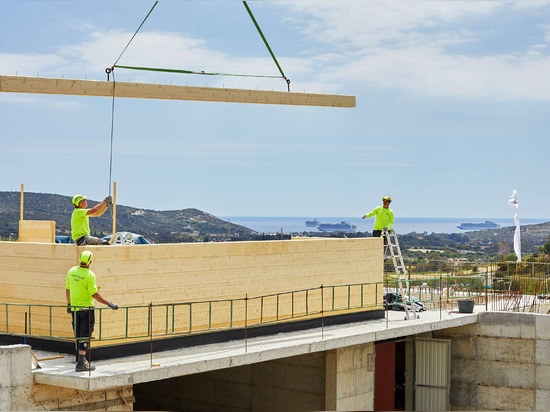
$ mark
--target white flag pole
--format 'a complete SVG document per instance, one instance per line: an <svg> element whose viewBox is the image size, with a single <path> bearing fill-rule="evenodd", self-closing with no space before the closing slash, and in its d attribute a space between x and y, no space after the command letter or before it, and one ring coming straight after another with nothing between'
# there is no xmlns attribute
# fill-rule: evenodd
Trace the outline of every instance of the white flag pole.
<svg viewBox="0 0 550 412"><path fill-rule="evenodd" d="M512 194L508 202L515 210L514 219L515 226L514 239L514 251L517 257L517 262L521 262L521 250L520 227L519 203L517 199L517 193L515 189L514 189Z"/></svg>

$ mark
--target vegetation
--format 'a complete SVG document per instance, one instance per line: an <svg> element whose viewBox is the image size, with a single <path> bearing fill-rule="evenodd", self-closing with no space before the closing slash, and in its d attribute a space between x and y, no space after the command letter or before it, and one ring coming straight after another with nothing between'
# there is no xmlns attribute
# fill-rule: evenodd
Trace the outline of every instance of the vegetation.
<svg viewBox="0 0 550 412"><path fill-rule="evenodd" d="M404 259L416 272L427 274L442 270L444 274L459 262L496 262L508 259L514 261L513 248L513 239L514 227L450 234L418 233L399 234L399 241ZM167 211L158 211L117 205L117 217L116 222L118 230L139 233L155 243L164 243L233 240L267 240L289 238L289 235L267 235L258 233L248 228L222 220L208 213L192 208ZM70 197L55 194L33 193L29 192L24 195L24 219L55 220L57 235L70 235L70 218L73 208ZM0 240L17 239L20 214L20 192L0 192ZM535 258L550 255L550 222L541 224L521 226L522 247L524 255L531 255ZM105 236L112 232L112 208L104 216L93 219L92 229L95 236ZM371 234L358 232L353 234L335 233L321 235L332 237L367 237ZM292 236L320 236L319 231L296 233ZM468 270L475 275L478 268L472 263ZM97 204L95 200L89 200L90 206Z"/></svg>
<svg viewBox="0 0 550 412"><path fill-rule="evenodd" d="M117 205L117 215L116 222L118 230L131 232L140 234L156 243L208 241L220 239L247 239L257 236L255 232L245 227L224 221L212 215L196 209L187 209L167 211L157 211ZM70 236L70 219L73 208L71 201L71 197L53 194L33 193L24 193L24 219L33 220L52 220L56 222L56 234L62 236ZM20 216L20 192L0 192L0 238L5 239L18 239L18 224ZM102 237L112 233L112 208L102 216L93 219L92 227L92 235ZM90 207L94 205L99 201L89 200Z"/></svg>
<svg viewBox="0 0 550 412"><path fill-rule="evenodd" d="M479 261L498 261L508 257L516 260L513 249L513 238L515 227L504 227L504 228L449 234L427 234L411 233L399 236L399 241L404 256L410 261L418 263L425 261L440 260L444 258L474 262ZM521 232L522 254L527 255L537 256L541 253L548 254L545 248L550 251L550 222L540 224L521 226Z"/></svg>

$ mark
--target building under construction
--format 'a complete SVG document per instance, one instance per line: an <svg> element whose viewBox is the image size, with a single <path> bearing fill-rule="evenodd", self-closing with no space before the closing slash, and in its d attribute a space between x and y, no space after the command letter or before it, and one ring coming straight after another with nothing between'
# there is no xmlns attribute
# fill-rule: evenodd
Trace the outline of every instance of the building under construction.
<svg viewBox="0 0 550 412"><path fill-rule="evenodd" d="M522 312L517 304L513 312L497 310L503 296L470 293L469 298L477 303L472 313L457 311L456 298L444 294L433 301L430 309L412 318L384 306L384 246L382 238L335 239L315 238L253 242L88 246L52 243L43 222L23 222L19 242L0 242L0 321L1 409L6 410L236 410L244 411L371 410L545 410L550 400L550 318L545 314ZM70 319L66 312L64 280L68 268L75 265L82 250L94 251L94 269L103 294L117 299L119 311L97 306L96 327L90 347L94 372L75 372L74 341ZM443 293L443 289L431 289L424 293Z"/></svg>

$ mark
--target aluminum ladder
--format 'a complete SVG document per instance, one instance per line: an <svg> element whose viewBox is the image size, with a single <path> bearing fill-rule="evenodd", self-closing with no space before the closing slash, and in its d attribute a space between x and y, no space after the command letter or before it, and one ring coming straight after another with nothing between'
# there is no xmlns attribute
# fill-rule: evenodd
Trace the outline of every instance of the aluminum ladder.
<svg viewBox="0 0 550 412"><path fill-rule="evenodd" d="M407 292L409 292L409 279L408 272L405 266L398 240L396 232L392 229L383 228L382 235L384 240L385 256L385 260L391 257L395 272L398 278L398 287L399 293L396 299L399 303L399 296L401 296L405 311L405 320L414 319L418 319L419 315L416 310L416 305ZM411 309L408 308L410 304Z"/></svg>

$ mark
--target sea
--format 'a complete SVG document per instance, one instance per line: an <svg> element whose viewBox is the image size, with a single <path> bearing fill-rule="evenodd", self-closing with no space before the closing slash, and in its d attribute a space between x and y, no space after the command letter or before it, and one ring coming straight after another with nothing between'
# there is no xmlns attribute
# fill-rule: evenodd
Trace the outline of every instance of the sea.
<svg viewBox="0 0 550 412"><path fill-rule="evenodd" d="M357 226L357 232L372 232L373 222L374 218L362 219L358 217L277 217L255 216L219 216L223 220L246 227L260 233L293 233L312 232L319 231L314 227L307 227L304 221L317 219L319 222L336 223L343 221L351 222ZM487 221L491 221L503 227L510 226L514 226L513 215L509 218L429 218L395 217L394 228L397 234L420 233L462 233L467 232L456 227L464 222L473 222L477 223ZM550 222L550 218L521 218L520 225L529 225Z"/></svg>

